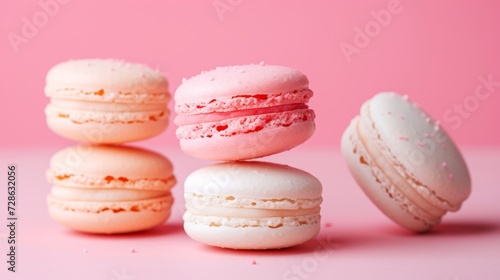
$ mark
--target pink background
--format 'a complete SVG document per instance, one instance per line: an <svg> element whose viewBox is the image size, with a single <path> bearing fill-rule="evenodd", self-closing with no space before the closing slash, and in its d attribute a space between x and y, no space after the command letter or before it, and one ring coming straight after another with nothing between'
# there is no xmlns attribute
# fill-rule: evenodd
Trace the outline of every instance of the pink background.
<svg viewBox="0 0 500 280"><path fill-rule="evenodd" d="M311 88L316 92L310 104L317 114L317 132L305 146L338 146L341 133L365 99L380 91L389 90L407 94L442 122L455 140L461 145L500 145L500 130L493 120L500 120L500 86L493 87L488 97L478 103L474 103L474 93L481 77L492 75L492 81L500 81L500 44L498 29L500 25L500 2L495 0L487 1L414 1L407 0L353 1L267 1L221 0L222 3L233 3L231 9L219 16L214 7L214 0L194 1L93 1L60 0L59 10L44 23L42 17L36 17L43 10L37 1L2 1L0 5L0 33L3 37L0 43L2 86L0 118L1 130L0 145L4 147L19 147L52 145L60 147L73 143L57 136L46 128L43 110L48 101L43 92L45 73L54 65L64 60L89 57L118 58L147 64L166 73L173 93L183 77L188 77L217 66L265 62L269 64L281 64L296 68L308 75ZM18 45L17 54L8 38L10 32L22 35L23 16L32 22L34 15L40 26L29 42ZM359 52L346 59L340 47L342 43L355 46L355 28L366 28L372 36L364 45L358 42ZM387 10L393 1L399 2L396 14L392 14L390 21L377 31L371 11ZM473 110L467 117L447 121L444 117L445 112L466 101ZM178 147L173 125L165 133L147 142Z"/></svg>
<svg viewBox="0 0 500 280"><path fill-rule="evenodd" d="M56 13L16 52L9 41L9 33L21 34L24 16L31 22L34 14L43 16L38 0L0 0L0 70L2 90L0 101L0 186L0 279L104 279L109 280L156 279L435 279L443 280L500 279L499 165L500 151L500 109L500 86L491 86L487 92L480 81L482 76L500 82L500 1L418 1L402 0L394 7L392 0L312 1L219 0L235 5L220 18L213 6L214 0L174 1L65 0ZM287 164L307 171L319 178L323 185L322 228L318 237L300 246L285 250L248 252L211 248L191 240L181 228L184 205L182 184L189 172L211 163L191 158L180 151L173 124L160 136L137 144L160 152L172 159L179 184L172 190L175 200L171 217L165 225L148 232L113 236L79 234L60 226L49 217L45 198L51 187L44 177L50 158L56 151L75 143L57 136L47 128L43 111L48 100L43 93L45 74L52 66L67 59L89 57L116 58L145 63L166 73L173 93L183 79L217 66L261 62L291 66L307 74L315 94L311 103L317 114L317 131L311 140L291 151L262 159ZM473 179L473 193L458 213L449 213L430 234L418 235L402 230L381 213L358 188L338 152L340 136L350 119L358 113L361 103L374 94L385 89L407 94L440 120L462 149ZM5 224L7 165L12 163L18 166L18 274L8 273L5 261L7 230ZM377 30L372 11L387 10L388 4L394 12L389 23ZM477 106L454 128L457 117L453 112L454 106L464 102ZM347 59L339 46L358 42L359 50ZM356 35L355 29L367 27L373 36L363 43ZM309 270L301 276L287 273L298 266ZM482 100L476 104L475 90L479 87ZM454 114L454 121L443 119L446 112ZM131 246L138 252L129 253Z"/></svg>

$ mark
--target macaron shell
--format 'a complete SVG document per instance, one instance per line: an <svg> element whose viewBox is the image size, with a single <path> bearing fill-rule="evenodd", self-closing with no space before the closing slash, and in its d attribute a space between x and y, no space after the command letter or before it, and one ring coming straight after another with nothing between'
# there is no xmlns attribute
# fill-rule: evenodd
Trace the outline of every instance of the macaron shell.
<svg viewBox="0 0 500 280"><path fill-rule="evenodd" d="M71 60L60 63L49 70L46 77L46 92L50 95L55 94L58 90L77 89L82 92L91 93L98 92L104 89L105 92L124 93L141 93L145 92L158 93L168 93L168 83L165 77L157 71L152 69L145 65L133 63L129 63L122 60L108 59L81 59L79 60Z"/></svg>
<svg viewBox="0 0 500 280"><path fill-rule="evenodd" d="M441 126L419 107L405 98L393 93L383 93L375 96L364 104L361 111L361 124L370 129L374 132L373 139L386 158L393 160L402 175L407 175L416 180L422 187L418 188L422 195L431 192L443 200L448 202L457 209L470 194L471 184L470 176L466 165L458 149Z"/></svg>
<svg viewBox="0 0 500 280"><path fill-rule="evenodd" d="M138 202L122 202L123 209L129 209L128 211L114 210L104 210L98 213L89 211L76 211L71 207L71 203L64 207L60 207L57 203L52 203L49 197L49 213L54 220L74 230L91 233L109 234L126 233L140 231L152 228L162 224L168 219L170 215L171 197L149 201L153 204L162 202L169 204L168 207L163 207L156 210L136 210ZM82 208L79 204L77 208Z"/></svg>
<svg viewBox="0 0 500 280"><path fill-rule="evenodd" d="M303 143L311 137L315 130L315 125L313 121L307 121L294 124L288 127L279 126L279 127L265 129L255 132L224 137L219 136L217 134L210 138L180 139L180 145L182 150L189 155L201 159L222 161L239 160L244 160L258 158L278 153L289 150Z"/></svg>
<svg viewBox="0 0 500 280"><path fill-rule="evenodd" d="M341 145L341 150L349 170L360 187L363 191L378 208L387 216L395 222L403 227L416 232L421 232L430 229L435 223L439 223L439 221L430 222L416 212L417 208L395 188L390 186L385 186L381 183L389 180L383 180L375 175L370 164L373 161L360 143L356 130L359 119L355 118L350 124L342 136ZM382 173L378 173L379 177L385 176Z"/></svg>
<svg viewBox="0 0 500 280"><path fill-rule="evenodd" d="M220 67L197 75L182 83L177 89L174 97L176 103L187 103L205 101L220 97L231 97L235 95L256 94L260 93L267 94L293 92L291 91L306 89L309 82L305 75L294 69L282 66L260 64L258 65L249 65Z"/></svg>
<svg viewBox="0 0 500 280"><path fill-rule="evenodd" d="M184 189L185 193L194 193L204 195L247 197L264 199L283 198L285 197L293 199L301 198L308 199L314 199L321 197L322 189L321 183L316 177L305 171L286 165L256 161L245 161L241 162L227 162L215 164L198 169L192 172L186 179L184 185Z"/></svg>
<svg viewBox="0 0 500 280"><path fill-rule="evenodd" d="M53 132L60 136L76 141L80 141L95 144L117 144L142 140L150 138L161 133L168 127L168 120L150 121L131 123L115 123L107 122L105 119L97 121L86 122L77 124L69 119L55 116L47 116L47 125ZM117 118L125 118L119 116Z"/></svg>
<svg viewBox="0 0 500 280"><path fill-rule="evenodd" d="M273 229L265 227L247 227L243 228L219 227L212 227L208 225L202 224L184 223L184 229L189 236L195 240L213 246L225 248L254 250L271 249L276 249L289 247L303 243L313 238L317 235L320 229L320 224L304 225L296 227L288 227L284 226L279 228Z"/></svg>
<svg viewBox="0 0 500 280"><path fill-rule="evenodd" d="M170 179L173 175L173 168L172 164L167 158L160 154L153 151L131 146L105 145L78 145L63 149L55 154L51 159L51 169L54 174L82 174L88 177L93 177L104 178L108 176L115 178L123 177L129 180L140 179Z"/></svg>

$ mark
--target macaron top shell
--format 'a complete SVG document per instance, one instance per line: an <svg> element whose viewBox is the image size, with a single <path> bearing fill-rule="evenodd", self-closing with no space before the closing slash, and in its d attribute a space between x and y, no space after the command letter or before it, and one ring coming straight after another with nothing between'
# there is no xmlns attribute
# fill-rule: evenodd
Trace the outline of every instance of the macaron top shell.
<svg viewBox="0 0 500 280"><path fill-rule="evenodd" d="M173 168L171 162L165 157L155 152L135 147L103 145L96 146L90 145L81 145L64 149L55 154L51 159L50 168L47 173L49 181L53 182L57 180L59 184L73 180L87 180L79 186L91 187L95 186L101 181L106 184L101 187L116 187L135 188L137 187L149 189L164 190L170 189L176 182L173 173ZM111 184L116 181L116 184Z"/></svg>
<svg viewBox="0 0 500 280"><path fill-rule="evenodd" d="M170 95L168 91L168 83L165 77L157 71L152 69L145 65L125 62L121 60L107 59L81 59L79 60L71 60L60 63L55 66L47 72L45 91L47 96L54 97L83 100L108 101L143 103L163 103L168 101Z"/></svg>
<svg viewBox="0 0 500 280"><path fill-rule="evenodd" d="M264 93L279 93L289 91L306 89L309 83L307 77L297 70L284 66L258 64L218 67L212 70L206 71L183 82L176 91L175 101L180 102L184 102L203 99L209 99L215 97L229 97L241 94ZM195 91L196 95L192 96Z"/></svg>
<svg viewBox="0 0 500 280"><path fill-rule="evenodd" d="M465 199L469 196L471 189L471 179L466 165L458 149L437 121L433 120L427 113L416 104L410 101L405 97L392 93L387 92L378 94L363 104L361 111L361 125L371 136L370 138L376 139L376 145L385 157L394 164L394 168L423 196L430 200L435 205L446 210L457 210Z"/></svg>
<svg viewBox="0 0 500 280"><path fill-rule="evenodd" d="M262 107L263 102L265 107L275 106L277 101L281 103L306 103L313 93L307 88L309 83L306 76L297 70L283 66L256 64L238 66L218 67L212 70L204 72L185 81L178 87L175 94L176 112L181 113L193 113L193 106L197 113L202 112L228 111L232 109L219 103L233 99L237 99L238 105L240 109ZM284 94L295 93L293 98ZM297 99L299 96L303 96L302 91L305 91L305 96ZM260 103L252 107L252 103ZM247 99L252 96L255 100Z"/></svg>
<svg viewBox="0 0 500 280"><path fill-rule="evenodd" d="M184 188L186 193L195 193L203 195L209 195L252 198L263 199L280 199L284 198L295 199L316 199L321 197L322 186L319 180L307 172L285 165L263 162L251 161L241 162L226 162L204 167L193 172L186 179Z"/></svg>

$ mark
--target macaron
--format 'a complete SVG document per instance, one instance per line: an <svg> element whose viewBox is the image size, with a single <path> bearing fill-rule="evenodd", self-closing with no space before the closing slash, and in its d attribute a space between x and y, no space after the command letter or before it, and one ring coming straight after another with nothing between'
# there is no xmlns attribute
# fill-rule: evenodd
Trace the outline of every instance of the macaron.
<svg viewBox="0 0 500 280"><path fill-rule="evenodd" d="M304 142L312 136L315 129L315 112L306 105L314 93L309 89L309 83L307 77L297 70L282 66L261 64L257 65L251 65L220 67L200 74L184 81L177 89L175 93L175 110L177 114L174 123L178 126L176 133L182 150L193 157L210 160L242 160L262 157L288 150Z"/></svg>
<svg viewBox="0 0 500 280"><path fill-rule="evenodd" d="M365 193L383 213L401 226L415 232L427 231L440 222L443 215L450 211L458 211L471 192L471 180L467 166L459 150L438 122L417 105L404 96L393 93L385 92L376 95L363 104L359 115L354 118L344 133L341 142L342 153L354 178Z"/></svg>
<svg viewBox="0 0 500 280"><path fill-rule="evenodd" d="M52 157L47 176L48 181L52 184L52 189L47 198L49 211L54 220L72 229L84 232L109 234L134 232L148 229L162 224L168 219L173 199L170 190L176 183L171 162L165 157L155 152L143 149L125 146L89 145L81 145L64 149L58 152Z"/></svg>
<svg viewBox="0 0 500 280"><path fill-rule="evenodd" d="M322 201L322 186L319 180L307 172L284 165L262 162L246 161L241 162L226 162L204 167L193 172L186 178L184 186L185 190L184 196L187 209L183 217L185 231L194 240L213 246L236 249L273 249L289 247L303 243L315 237L320 229L320 205Z"/></svg>
<svg viewBox="0 0 500 280"><path fill-rule="evenodd" d="M122 60L102 59L83 59L66 61L58 64L48 71L46 78L45 95L51 99L45 110L47 124L52 131L61 136L73 140L98 144L103 143L120 143L145 139L155 136L165 130L168 124L169 112L166 106L170 98L167 80L161 73L144 65L126 62Z"/></svg>

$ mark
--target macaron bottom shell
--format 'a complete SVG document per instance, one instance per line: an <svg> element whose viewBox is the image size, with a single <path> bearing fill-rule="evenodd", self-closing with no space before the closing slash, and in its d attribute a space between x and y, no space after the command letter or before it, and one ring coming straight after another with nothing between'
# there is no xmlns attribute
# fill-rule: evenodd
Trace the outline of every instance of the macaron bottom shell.
<svg viewBox="0 0 500 280"><path fill-rule="evenodd" d="M168 125L168 120L160 120L129 123L114 123L103 121L98 122L92 121L81 123L76 123L67 118L53 117L47 116L47 125L53 132L63 137L73 140L86 142L96 144L108 144L129 142L143 140L157 135L164 131Z"/></svg>
<svg viewBox="0 0 500 280"><path fill-rule="evenodd" d="M289 150L309 139L313 134L315 130L315 125L313 121L306 121L293 124L287 127L282 126L267 128L257 131L229 136L223 136L216 134L209 138L205 137L201 137L190 139L180 139L180 145L182 150L189 155L201 159L226 161L258 158L278 153Z"/></svg>
<svg viewBox="0 0 500 280"><path fill-rule="evenodd" d="M360 118L355 118L350 124L342 136L341 144L343 157L346 161L348 168L356 181L363 191L384 214L396 223L409 230L417 232L424 232L429 230L436 224L440 222L439 218L431 222L423 216L415 215L415 211L418 211L417 206L402 193L386 177L383 170L378 169L370 155L366 150L359 138L357 131L357 126Z"/></svg>
<svg viewBox="0 0 500 280"><path fill-rule="evenodd" d="M193 239L202 243L213 246L225 248L251 250L277 249L290 247L301 244L313 238L319 233L320 227L320 223L311 224L296 226L283 226L278 228L260 227L236 227L220 226L216 227L205 224L199 224L184 222L184 231Z"/></svg>
<svg viewBox="0 0 500 280"><path fill-rule="evenodd" d="M167 196L159 198L146 200L117 202L62 201L50 195L47 198L49 206L49 214L54 220L67 227L77 231L100 234L113 234L128 233L146 230L163 224L170 216L173 199L171 196Z"/></svg>

